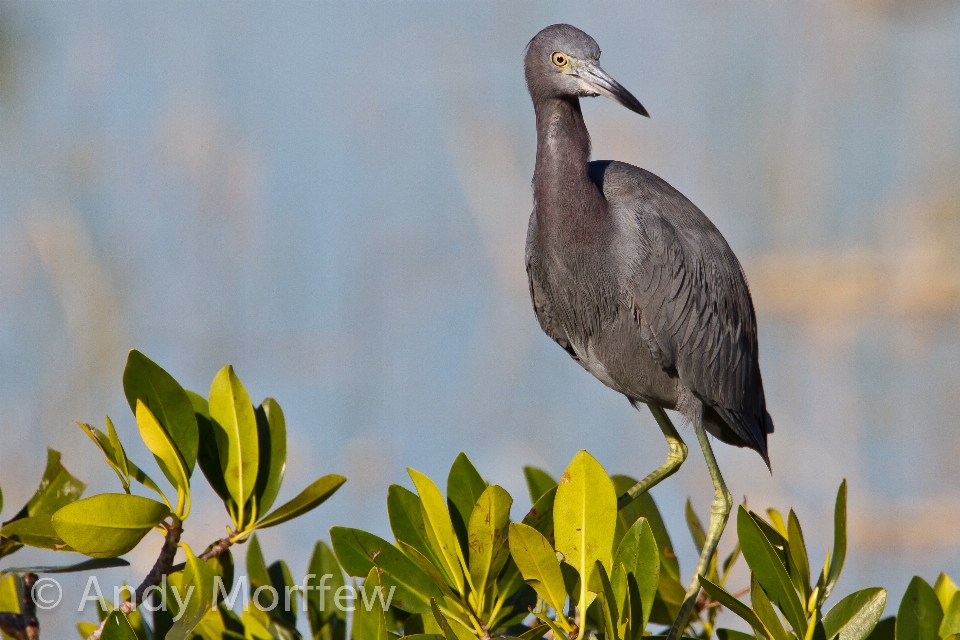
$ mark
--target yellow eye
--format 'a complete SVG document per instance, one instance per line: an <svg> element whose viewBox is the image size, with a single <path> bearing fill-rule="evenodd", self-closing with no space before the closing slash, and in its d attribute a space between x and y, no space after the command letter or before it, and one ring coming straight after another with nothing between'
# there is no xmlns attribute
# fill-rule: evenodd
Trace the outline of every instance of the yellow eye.
<svg viewBox="0 0 960 640"><path fill-rule="evenodd" d="M556 66L561 67L567 65L568 61L567 57L563 53L558 51L552 54L552 61Z"/></svg>

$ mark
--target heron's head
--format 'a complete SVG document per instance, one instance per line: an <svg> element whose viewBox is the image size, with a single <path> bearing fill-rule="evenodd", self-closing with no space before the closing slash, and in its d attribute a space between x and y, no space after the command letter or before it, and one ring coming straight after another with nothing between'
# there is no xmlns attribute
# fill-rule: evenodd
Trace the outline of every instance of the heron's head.
<svg viewBox="0 0 960 640"><path fill-rule="evenodd" d="M594 39L582 31L568 24L554 24L540 31L528 44L525 57L525 72L528 88L534 100L540 99L606 96L638 114L649 117L647 111L637 99L599 66L600 49Z"/></svg>

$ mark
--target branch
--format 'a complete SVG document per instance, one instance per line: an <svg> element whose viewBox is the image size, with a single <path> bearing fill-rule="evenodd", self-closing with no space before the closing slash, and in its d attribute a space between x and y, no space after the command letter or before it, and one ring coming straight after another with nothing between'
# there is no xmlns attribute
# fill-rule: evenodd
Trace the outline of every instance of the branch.
<svg viewBox="0 0 960 640"><path fill-rule="evenodd" d="M142 599L146 590L159 584L164 576L171 572L172 563L176 554L179 541L183 531L177 523L173 525L166 525L167 533L159 555L153 567L131 597L120 605L119 609L124 616L135 610ZM104 621L86 640L99 640L105 625ZM27 640L35 640L31 638Z"/></svg>

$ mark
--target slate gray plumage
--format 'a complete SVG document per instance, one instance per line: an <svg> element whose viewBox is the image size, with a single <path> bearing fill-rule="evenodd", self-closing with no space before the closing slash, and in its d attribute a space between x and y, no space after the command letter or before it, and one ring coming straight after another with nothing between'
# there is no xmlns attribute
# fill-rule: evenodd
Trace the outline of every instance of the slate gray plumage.
<svg viewBox="0 0 960 640"><path fill-rule="evenodd" d="M590 161L590 142L578 98L603 94L642 115L648 115L638 100L598 66L600 50L592 37L570 25L552 25L533 37L525 55L525 73L537 121L537 155L533 180L534 202L526 243L526 264L534 310L543 330L595 377L636 404L648 403L668 437L673 458L650 477L623 504L676 470L687 452L661 409L678 409L701 433L703 428L723 442L756 450L768 465L767 436L774 428L766 407L759 365L755 314L743 270L721 233L696 206L662 179L641 168L617 161ZM714 478L719 502L730 498L717 471ZM704 434L701 442L709 465L714 457Z"/></svg>

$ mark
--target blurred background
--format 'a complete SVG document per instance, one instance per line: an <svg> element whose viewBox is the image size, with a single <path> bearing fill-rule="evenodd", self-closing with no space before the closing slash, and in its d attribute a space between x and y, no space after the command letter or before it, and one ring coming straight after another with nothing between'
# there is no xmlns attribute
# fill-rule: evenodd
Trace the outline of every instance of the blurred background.
<svg viewBox="0 0 960 640"><path fill-rule="evenodd" d="M95 491L119 490L115 477L74 422L113 418L134 459L153 469L122 394L121 375L128 349L139 348L190 388L205 394L217 369L231 362L255 400L274 396L285 410L291 443L282 501L319 475L338 471L350 479L340 493L310 516L261 535L268 562L282 555L301 576L313 544L334 523L388 534L385 491L413 466L442 483L457 452L465 450L484 476L514 494L516 519L529 508L520 467L534 463L558 475L577 450L587 448L612 472L642 476L662 462L667 449L652 419L597 382L540 332L528 299L523 257L535 147L534 117L522 76L523 46L544 25L569 21L593 35L604 51L603 67L638 96L653 116L647 121L604 99L583 102L597 157L623 159L658 173L694 201L717 224L745 265L759 316L762 369L775 431L770 441L773 476L754 453L720 445L716 451L732 494L756 507L796 508L815 559L831 544L833 497L842 478L849 479L851 552L837 595L869 585L887 586L895 603L914 573L932 582L941 569L960 577L960 66L960 3L936 0L814 3L220 2L4 2L0 2L0 478L8 517L31 495L42 472L46 445L64 451L64 464ZM683 525L682 502L688 496L705 519L713 490L696 448L679 474L655 490L687 576L697 556ZM196 549L221 535L226 521L211 490L201 489L185 537ZM147 538L128 569L104 572L105 583L140 582L160 543ZM65 638L80 616L73 601L42 618L46 635ZM14 562L61 560L24 549ZM65 583L82 591L81 577Z"/></svg>

